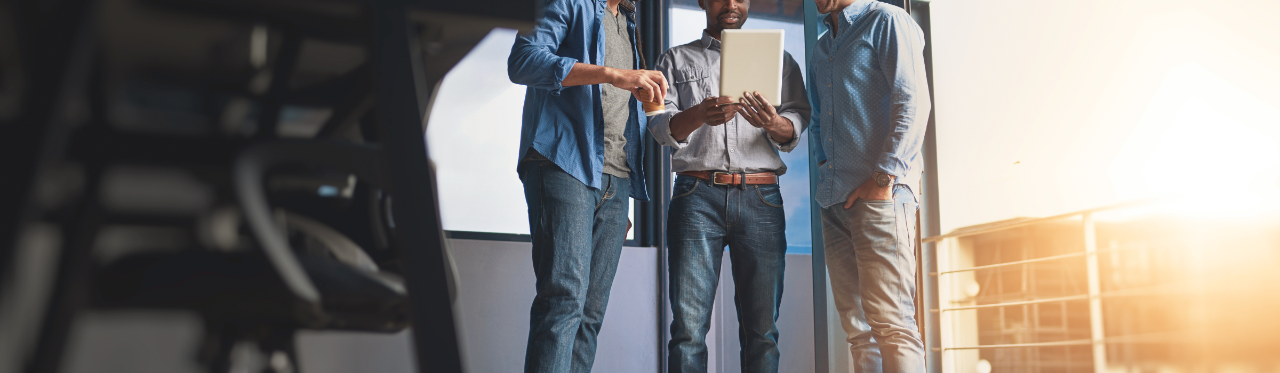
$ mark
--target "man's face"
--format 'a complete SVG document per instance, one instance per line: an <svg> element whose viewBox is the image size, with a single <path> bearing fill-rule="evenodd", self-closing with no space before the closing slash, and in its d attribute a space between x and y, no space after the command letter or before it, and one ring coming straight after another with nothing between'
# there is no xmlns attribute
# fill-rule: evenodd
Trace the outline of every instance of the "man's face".
<svg viewBox="0 0 1280 373"><path fill-rule="evenodd" d="M750 0L700 0L699 4L705 11L707 19L707 28L711 30L740 29L747 18Z"/></svg>

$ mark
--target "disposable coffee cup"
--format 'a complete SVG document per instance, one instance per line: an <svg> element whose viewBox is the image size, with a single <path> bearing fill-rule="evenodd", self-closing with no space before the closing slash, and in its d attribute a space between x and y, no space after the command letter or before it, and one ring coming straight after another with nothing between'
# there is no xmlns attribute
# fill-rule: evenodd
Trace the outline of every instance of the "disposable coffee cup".
<svg viewBox="0 0 1280 373"><path fill-rule="evenodd" d="M665 110L665 106L663 102L643 102L643 108L647 115L655 115Z"/></svg>

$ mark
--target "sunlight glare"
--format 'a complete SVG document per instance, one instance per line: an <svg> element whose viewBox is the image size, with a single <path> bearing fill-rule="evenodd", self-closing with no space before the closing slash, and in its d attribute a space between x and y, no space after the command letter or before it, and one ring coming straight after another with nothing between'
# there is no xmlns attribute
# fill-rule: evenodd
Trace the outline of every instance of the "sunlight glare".
<svg viewBox="0 0 1280 373"><path fill-rule="evenodd" d="M1137 130L1112 165L1110 174L1117 194L1123 199L1163 198L1170 201L1170 212L1182 214L1204 214L1228 216L1255 215L1280 209L1280 199L1275 197L1280 189L1280 110L1255 98L1197 65L1189 64L1172 69L1158 92L1153 98Z"/></svg>

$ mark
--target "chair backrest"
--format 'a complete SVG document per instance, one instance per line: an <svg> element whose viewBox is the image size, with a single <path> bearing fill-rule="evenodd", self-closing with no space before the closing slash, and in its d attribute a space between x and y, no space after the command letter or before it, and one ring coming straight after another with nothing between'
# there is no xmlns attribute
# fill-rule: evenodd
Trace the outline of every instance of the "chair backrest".
<svg viewBox="0 0 1280 373"><path fill-rule="evenodd" d="M304 271L290 247L284 232L275 223L264 187L264 175L270 168L292 164L303 164L328 168L352 174L376 186L385 186L382 153L377 147L343 142L322 140L284 140L276 142L258 144L247 149L237 158L234 168L235 191L247 222L264 250L284 281L298 297L319 304L321 295Z"/></svg>

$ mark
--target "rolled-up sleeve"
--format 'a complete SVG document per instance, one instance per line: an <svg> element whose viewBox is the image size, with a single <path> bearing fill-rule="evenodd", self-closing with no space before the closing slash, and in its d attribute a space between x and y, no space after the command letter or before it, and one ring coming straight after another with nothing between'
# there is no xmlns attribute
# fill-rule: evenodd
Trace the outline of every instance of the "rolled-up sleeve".
<svg viewBox="0 0 1280 373"><path fill-rule="evenodd" d="M770 136L766 136L774 147L783 152L791 152L798 144L800 138L807 127L811 111L809 100L805 88L805 83L797 62L793 59L789 53L784 53L784 68L782 94L783 103L778 108L779 115L789 120L793 127L793 138L785 143L779 143Z"/></svg>
<svg viewBox="0 0 1280 373"><path fill-rule="evenodd" d="M555 53L564 39L574 13L573 8L577 2L566 0L548 0L546 4L543 17L536 23L531 33L517 36L508 59L508 77L513 83L541 89L548 89L553 94L558 94L563 88L562 83L578 60L570 57L559 56Z"/></svg>
<svg viewBox="0 0 1280 373"><path fill-rule="evenodd" d="M664 102L665 110L649 117L650 131L655 140L661 145L671 147L674 152L688 145L688 139L682 142L675 140L670 131L670 122L673 117L683 111L678 106L679 99L678 90L674 84L668 84L668 90ZM672 56L670 50L660 56L654 66L656 71L661 71L668 82L673 82L672 63Z"/></svg>
<svg viewBox="0 0 1280 373"><path fill-rule="evenodd" d="M904 13L893 12L882 15L883 19L876 23L878 28L875 32L877 55L886 80L891 84L890 100L892 127L888 137L883 140L880 153L876 159L876 169L899 178L904 177L911 161L920 152L931 107L923 59L924 40L922 30Z"/></svg>

